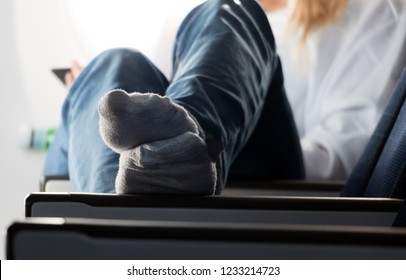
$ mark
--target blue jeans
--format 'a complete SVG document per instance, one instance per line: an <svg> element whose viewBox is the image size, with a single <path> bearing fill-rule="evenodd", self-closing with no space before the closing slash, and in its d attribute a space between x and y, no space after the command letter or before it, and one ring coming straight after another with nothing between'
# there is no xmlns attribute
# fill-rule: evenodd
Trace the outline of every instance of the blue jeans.
<svg viewBox="0 0 406 280"><path fill-rule="evenodd" d="M74 191L97 192L115 192L114 183L118 168L119 155L107 147L100 137L98 127L98 103L101 97L110 90L119 88L129 92L152 92L168 96L176 103L187 109L196 119L204 131L209 152L217 167L218 178L216 192L220 194L228 177L268 179L304 179L302 154L296 129L284 89L281 65L275 49L273 35L267 19L260 6L254 0L210 0L195 8L186 18L178 31L173 54L173 75L169 82L164 76L145 56L135 50L123 49L108 50L97 57L86 67L70 89L62 110L62 122L48 153L44 171L45 175L69 175Z"/></svg>

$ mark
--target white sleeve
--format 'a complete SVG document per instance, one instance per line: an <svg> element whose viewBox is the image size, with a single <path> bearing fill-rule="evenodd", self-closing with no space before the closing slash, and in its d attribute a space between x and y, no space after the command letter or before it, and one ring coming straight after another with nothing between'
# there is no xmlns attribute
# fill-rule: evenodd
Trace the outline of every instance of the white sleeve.
<svg viewBox="0 0 406 280"><path fill-rule="evenodd" d="M405 47L406 25L405 0L373 0L369 1L353 0L349 5L342 22L321 32L311 47L314 52L314 56L308 87L307 97L303 117L304 132L301 141L306 170L306 177L313 178L346 179L362 152L385 106L402 69L405 65Z"/></svg>

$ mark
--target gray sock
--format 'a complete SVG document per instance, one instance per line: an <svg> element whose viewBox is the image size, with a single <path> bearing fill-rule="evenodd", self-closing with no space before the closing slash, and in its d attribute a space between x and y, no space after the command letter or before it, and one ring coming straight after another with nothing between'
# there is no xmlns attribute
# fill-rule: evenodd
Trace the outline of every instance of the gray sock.
<svg viewBox="0 0 406 280"><path fill-rule="evenodd" d="M184 108L172 102L169 98L150 93L146 94L133 93L129 94L121 90L115 90L106 94L100 101L99 107L100 119L100 133L107 145L120 154L120 163L119 170L116 180L116 192L122 194L213 194L215 190L216 176L215 164L211 161L206 144L199 132L198 124Z"/></svg>

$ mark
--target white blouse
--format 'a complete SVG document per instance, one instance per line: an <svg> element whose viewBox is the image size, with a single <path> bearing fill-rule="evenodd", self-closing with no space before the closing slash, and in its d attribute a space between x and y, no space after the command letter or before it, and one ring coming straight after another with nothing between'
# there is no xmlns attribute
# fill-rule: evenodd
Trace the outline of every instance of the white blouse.
<svg viewBox="0 0 406 280"><path fill-rule="evenodd" d="M296 38L286 30L287 10L268 15L276 40L285 78L285 86L300 136L307 178L346 180L361 154L385 106L402 69L406 64L406 0L350 0L342 17L335 23L311 35L305 45L298 46Z"/></svg>

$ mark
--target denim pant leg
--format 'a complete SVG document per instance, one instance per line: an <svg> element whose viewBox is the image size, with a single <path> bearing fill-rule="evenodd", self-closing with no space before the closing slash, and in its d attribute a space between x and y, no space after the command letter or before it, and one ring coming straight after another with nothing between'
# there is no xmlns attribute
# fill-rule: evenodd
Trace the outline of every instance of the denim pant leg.
<svg viewBox="0 0 406 280"><path fill-rule="evenodd" d="M62 122L48 153L44 171L44 175L69 175L74 191L95 192L115 192L115 180L118 170L119 155L111 150L103 141L99 133L99 127L98 102L103 95L111 90L120 88L128 92L151 92L163 95L169 83L162 73L144 56L139 52L126 49L114 49L105 52L96 57L83 71L70 90L63 106L62 115Z"/></svg>
<svg viewBox="0 0 406 280"><path fill-rule="evenodd" d="M283 87L283 78L279 59L276 53L273 35L266 16L256 1L250 0L209 0L192 11L182 24L178 32L174 52L174 74L173 79L165 94L173 100L188 109L198 121L205 134L205 139L212 157L217 163L218 178L217 193L219 193L225 184L230 166L253 135L263 147L256 147L255 154L251 154L239 167L241 174L255 172L256 168L245 169L244 165L249 168L252 162L265 161L258 166L265 167L277 166L280 160L285 162L284 166L294 171L284 170L282 177L289 177L291 172L294 178L303 177L303 165L297 133ZM275 151L289 149L293 150L285 156ZM278 173L282 171L269 169L265 173ZM277 110L267 113L263 110ZM290 140L285 143L286 137Z"/></svg>
<svg viewBox="0 0 406 280"><path fill-rule="evenodd" d="M279 66L276 72L269 89L269 93L264 101L264 106L261 116L253 133L245 147L242 150L230 168L230 178L243 179L265 179L269 180L300 179L305 179L304 163L299 138L291 109L283 85L283 76L281 66Z"/></svg>

